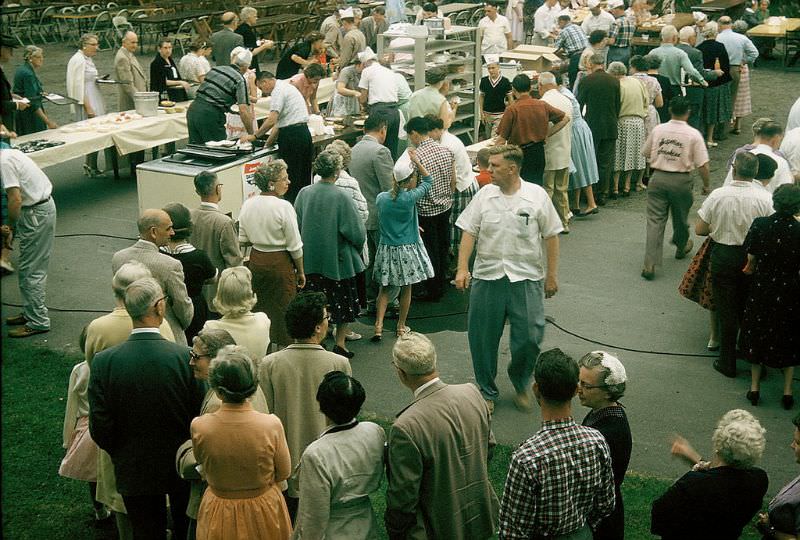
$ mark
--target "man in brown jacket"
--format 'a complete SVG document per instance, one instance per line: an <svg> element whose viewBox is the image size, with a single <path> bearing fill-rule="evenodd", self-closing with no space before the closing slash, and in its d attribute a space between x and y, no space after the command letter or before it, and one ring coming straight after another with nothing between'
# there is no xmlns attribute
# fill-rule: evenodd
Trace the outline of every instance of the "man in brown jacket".
<svg viewBox="0 0 800 540"><path fill-rule="evenodd" d="M498 500L489 481L487 463L494 443L490 428L490 417L486 402L473 384L447 385L439 379L435 350L431 341L422 334L410 332L398 338L393 350L393 363L402 384L414 392L414 401L399 414L389 434L387 467L388 471L387 508L385 515L385 524L390 539L441 539L481 540L493 536L497 521Z"/></svg>

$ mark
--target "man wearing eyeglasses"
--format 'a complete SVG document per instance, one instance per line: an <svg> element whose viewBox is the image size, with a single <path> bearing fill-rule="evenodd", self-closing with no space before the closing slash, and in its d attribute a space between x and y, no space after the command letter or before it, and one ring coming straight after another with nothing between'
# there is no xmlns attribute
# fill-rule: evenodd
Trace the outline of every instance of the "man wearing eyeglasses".
<svg viewBox="0 0 800 540"><path fill-rule="evenodd" d="M187 345L184 331L192 321L194 308L185 286L183 269L181 263L168 255L159 252L158 248L165 245L174 234L172 223L168 214L160 209L149 209L144 211L137 223L140 239L132 246L116 252L112 259L112 270L114 274L125 262L138 261L147 267L166 293L165 306L165 318L169 323L178 344Z"/></svg>
<svg viewBox="0 0 800 540"><path fill-rule="evenodd" d="M189 361L188 347L171 343L162 337L158 330L167 310L167 298L156 279L142 278L131 283L125 290L125 308L133 321L133 329L127 341L98 353L93 359L88 391L90 410L89 424L92 439L110 455L114 467L117 489L122 496L133 531L134 538L165 539L167 525L166 494L169 498L173 525L171 538L186 538L188 523L186 512L190 486L177 475L174 462L177 449L190 436L189 427L193 418L199 414L204 394L202 383L194 377Z"/></svg>

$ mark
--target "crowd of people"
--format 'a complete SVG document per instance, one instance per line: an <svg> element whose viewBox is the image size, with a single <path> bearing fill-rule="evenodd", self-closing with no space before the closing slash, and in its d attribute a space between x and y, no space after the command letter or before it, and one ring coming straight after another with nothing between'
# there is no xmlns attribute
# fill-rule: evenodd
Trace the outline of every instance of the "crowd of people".
<svg viewBox="0 0 800 540"><path fill-rule="evenodd" d="M488 75L480 82L480 117L490 142L478 152L475 171L464 143L450 132L457 110L446 69L427 69L425 87L411 92L403 75L391 71L392 57L375 55L376 39L390 24L382 7L365 17L355 8L338 9L313 33L284 53L274 74L261 68L258 55L274 45L255 35L256 10L222 14L223 28L175 62L170 40L160 40L149 73L149 88L176 100L194 97L187 115L191 143L237 136L246 142L266 135L280 149L253 176L259 192L244 202L236 223L219 209L223 186L213 172L195 176L196 209L176 202L140 213L138 241L112 256L114 311L89 323L80 337L85 359L71 371L61 475L88 483L97 519L114 514L120 538L177 538L373 538L377 527L370 497L388 477L384 523L390 538L623 538L625 521L621 487L631 455L633 440L622 404L628 376L618 357L593 350L577 361L557 348L542 352L545 299L558 293L560 236L569 233L574 219L597 215L606 201L646 189L646 247L641 277L652 281L662 263L664 231L671 215L676 259L693 255L689 218L696 172L704 185L694 233L709 237L693 257L679 291L711 312L709 350L720 350L714 369L735 378L737 357L752 362L749 401L755 407L766 366L784 370L783 408L792 409L793 366L800 363L800 185L800 98L785 127L766 117L753 123L754 142L733 152L724 186L711 191L709 152L751 112L748 76L760 50L727 18L661 30L661 44L645 57L630 54L635 22L648 16L646 3L588 2L591 14L579 27L556 0L547 0L529 17L527 2L510 0L505 17L490 3L482 21ZM652 504L652 532L664 538L736 538L762 505L768 475L756 466L765 448L764 430L753 415L737 408L721 418L712 438L714 456L707 462L681 437L671 449L694 467ZM19 238L18 272L24 312L6 320L11 338L31 337L50 330L44 291L57 218L51 182L29 156L4 144L0 156L4 196L4 246ZM413 398L388 431L358 418L367 393L352 373L348 343L362 338L350 324L374 315L372 342L382 342L386 318L397 316L391 364ZM411 301L440 302L451 286L468 291L467 336L476 384L447 384L440 379L435 345L408 325ZM541 409L542 427L514 451L500 501L489 480L499 347L506 320L510 323L510 377L518 410ZM338 79L330 107L344 115L367 112L363 136L353 147L337 140L315 156L307 118L321 110L315 94L321 80L333 71ZM85 33L67 68L67 93L76 100L76 120L103 114L106 108L95 82L98 36ZM563 53L563 69L506 79L494 56L528 36ZM759 521L768 536L796 535L800 500L795 481L779 493ZM128 31L115 58L121 109L148 83L135 54L139 37ZM17 109L17 131L55 128L38 101ZM28 47L17 92L35 91L43 51ZM259 126L252 107L258 95L271 97L269 117ZM580 425L573 420L572 399L591 409ZM417 22L439 15L436 4L424 4ZM88 154L85 174L98 174L97 154ZM14 45L3 37L4 62ZM800 416L792 445L800 445Z"/></svg>

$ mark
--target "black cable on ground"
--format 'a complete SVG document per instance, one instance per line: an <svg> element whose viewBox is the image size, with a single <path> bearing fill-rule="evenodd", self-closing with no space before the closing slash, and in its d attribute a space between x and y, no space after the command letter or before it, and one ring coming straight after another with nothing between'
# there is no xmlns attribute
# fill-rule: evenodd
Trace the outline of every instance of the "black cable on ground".
<svg viewBox="0 0 800 540"><path fill-rule="evenodd" d="M59 234L55 235L55 238L83 237L91 236L92 237L102 237L135 241L139 239L135 238L125 237L120 236L104 234L96 233L74 233L72 234Z"/></svg>
<svg viewBox="0 0 800 540"><path fill-rule="evenodd" d="M67 309L59 308L47 307L48 310L57 312L74 313L108 313L111 311L108 309L99 310L81 309ZM3 306L21 308L25 307L22 305L3 302L2 303Z"/></svg>

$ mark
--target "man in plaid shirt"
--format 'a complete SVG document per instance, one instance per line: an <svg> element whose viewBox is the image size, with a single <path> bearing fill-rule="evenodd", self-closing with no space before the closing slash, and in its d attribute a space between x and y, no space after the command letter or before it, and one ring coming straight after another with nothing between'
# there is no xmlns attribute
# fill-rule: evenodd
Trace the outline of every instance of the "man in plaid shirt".
<svg viewBox="0 0 800 540"><path fill-rule="evenodd" d="M636 28L636 23L625 15L625 6L623 0L609 0L607 7L615 18L608 37L609 49L607 55L607 65L614 61L619 61L628 66L629 61L631 54L631 41L634 35Z"/></svg>
<svg viewBox="0 0 800 540"><path fill-rule="evenodd" d="M434 271L434 277L424 282L425 292L416 298L425 301L439 301L445 292L450 242L450 232L449 219L452 206L452 196L456 186L455 162L453 152L428 136L431 128L429 121L423 117L410 118L405 127L409 140L415 148L418 158L433 178L432 188L417 204L422 239L431 261Z"/></svg>
<svg viewBox="0 0 800 540"><path fill-rule="evenodd" d="M543 538L563 540L592 540L592 528L614 509L614 481L609 448L603 436L597 430L576 424L572 418L571 401L576 393L579 379L579 369L575 361L558 349L551 349L540 356L535 369L533 390L542 411L542 428L513 453L501 503L499 534L500 540Z"/></svg>
<svg viewBox="0 0 800 540"><path fill-rule="evenodd" d="M558 24L560 31L554 45L557 51L562 51L569 59L569 88L573 88L579 69L579 63L582 52L589 47L589 42L587 37L580 26L572 24L570 15L563 14L558 17Z"/></svg>

